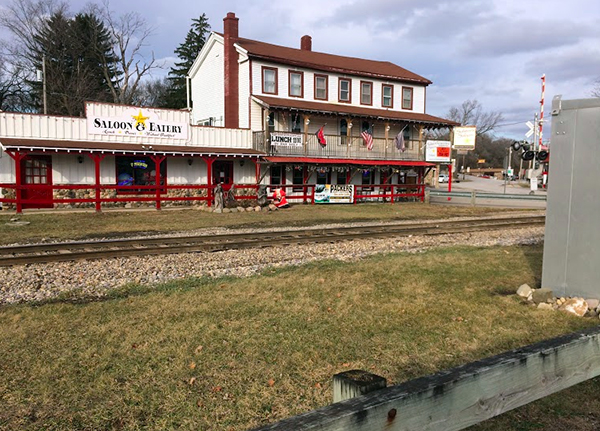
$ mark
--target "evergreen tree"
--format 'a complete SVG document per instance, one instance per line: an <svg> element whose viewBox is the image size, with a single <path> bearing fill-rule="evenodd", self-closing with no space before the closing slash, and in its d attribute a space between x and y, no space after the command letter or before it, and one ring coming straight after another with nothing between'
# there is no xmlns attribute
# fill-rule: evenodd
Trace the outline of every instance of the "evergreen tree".
<svg viewBox="0 0 600 431"><path fill-rule="evenodd" d="M181 62L176 62L169 72L169 79L171 84L170 89L165 107L179 109L187 106L186 79L188 72L206 41L210 28L207 16L203 13L199 18L192 19L192 24L191 28L188 32L184 43L180 44L178 48L174 50Z"/></svg>
<svg viewBox="0 0 600 431"><path fill-rule="evenodd" d="M47 114L55 115L80 116L84 114L84 101L109 101L111 97L110 93L109 82L116 82L118 78L115 65L117 60L112 53L111 39L102 21L92 14L79 14L70 19L62 12L57 12L48 18L35 36L36 46L34 56L34 66L39 70L43 70L43 62L45 61L46 77ZM38 105L42 112L43 87L41 82L32 82L31 85ZM110 65L106 69L105 64Z"/></svg>

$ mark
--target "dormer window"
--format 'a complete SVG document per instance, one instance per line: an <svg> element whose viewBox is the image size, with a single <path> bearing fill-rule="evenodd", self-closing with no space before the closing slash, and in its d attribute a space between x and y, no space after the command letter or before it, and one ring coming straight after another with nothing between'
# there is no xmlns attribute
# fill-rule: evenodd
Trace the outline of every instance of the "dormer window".
<svg viewBox="0 0 600 431"><path fill-rule="evenodd" d="M289 71L289 97L303 97L303 72L293 71Z"/></svg>
<svg viewBox="0 0 600 431"><path fill-rule="evenodd" d="M277 70L278 69L264 66L262 68L262 73L263 81L262 79L263 86L262 90L264 94L278 94L277 77Z"/></svg>
<svg viewBox="0 0 600 431"><path fill-rule="evenodd" d="M361 81L361 104L366 105L372 105L372 90L373 86L372 82L367 82Z"/></svg>
<svg viewBox="0 0 600 431"><path fill-rule="evenodd" d="M339 102L351 103L351 80L347 79L339 79Z"/></svg>

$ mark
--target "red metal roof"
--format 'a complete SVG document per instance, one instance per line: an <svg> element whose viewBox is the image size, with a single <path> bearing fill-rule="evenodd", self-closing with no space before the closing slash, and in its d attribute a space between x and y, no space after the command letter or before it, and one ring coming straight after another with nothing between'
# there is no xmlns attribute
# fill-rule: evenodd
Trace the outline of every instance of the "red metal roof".
<svg viewBox="0 0 600 431"><path fill-rule="evenodd" d="M87 141L51 140L18 138L0 138L0 143L7 149L52 151L57 152L87 152L116 153L145 154L201 155L230 156L236 156L259 157L265 155L265 153L251 149L205 147L164 145L123 143L113 142Z"/></svg>
<svg viewBox="0 0 600 431"><path fill-rule="evenodd" d="M418 123L424 123L428 125L445 127L454 126L459 126L460 124L452 121L426 114L411 112L389 110L364 107L344 104L337 104L291 99L263 96L252 96L256 99L271 108L280 109L292 109L310 112L374 118L385 120L402 121Z"/></svg>
<svg viewBox="0 0 600 431"><path fill-rule="evenodd" d="M435 164L422 161L402 160L379 160L357 159L344 159L322 158L298 157L285 157L275 156L271 157L269 156L264 158L271 163L302 163L325 164L346 164L361 165L384 166L409 166L426 167L435 166Z"/></svg>
<svg viewBox="0 0 600 431"><path fill-rule="evenodd" d="M284 64L338 73L395 80L428 85L432 83L430 80L387 61L378 61L330 54L281 46L243 38L237 38L236 43L242 48L247 51L249 56ZM214 32L222 36L222 33Z"/></svg>

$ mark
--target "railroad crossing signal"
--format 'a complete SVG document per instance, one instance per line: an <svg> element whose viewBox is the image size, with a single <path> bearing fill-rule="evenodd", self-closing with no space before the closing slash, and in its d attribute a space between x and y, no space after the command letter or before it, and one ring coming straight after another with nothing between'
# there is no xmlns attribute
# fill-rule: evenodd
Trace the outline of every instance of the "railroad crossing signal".
<svg viewBox="0 0 600 431"><path fill-rule="evenodd" d="M525 133L526 138L530 138L533 135L534 131L534 125L531 121L527 121L526 125L527 125L529 129L527 133Z"/></svg>

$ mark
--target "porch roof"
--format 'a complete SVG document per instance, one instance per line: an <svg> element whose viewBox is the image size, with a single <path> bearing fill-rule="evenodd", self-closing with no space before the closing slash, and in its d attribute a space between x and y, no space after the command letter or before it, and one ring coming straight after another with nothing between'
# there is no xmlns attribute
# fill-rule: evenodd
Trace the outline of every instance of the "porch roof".
<svg viewBox="0 0 600 431"><path fill-rule="evenodd" d="M426 114L411 112L371 108L345 104L337 104L271 97L265 96L253 96L253 99L258 103L268 108L300 111L321 114L369 118L402 122L419 123L431 127L448 127L459 126L460 124L452 121Z"/></svg>
<svg viewBox="0 0 600 431"><path fill-rule="evenodd" d="M298 163L321 164L345 164L360 165L383 166L400 166L423 167L433 167L435 164L422 161L400 160L379 160L357 159L345 159L323 158L299 157L286 157L274 156L272 157L265 157L266 160L273 163Z"/></svg>
<svg viewBox="0 0 600 431"><path fill-rule="evenodd" d="M52 140L17 138L0 138L0 144L4 150L53 152L70 153L100 153L109 154L158 155L189 156L234 156L256 158L263 157L265 153L252 149L184 146L145 144L139 144L112 142L88 141Z"/></svg>

